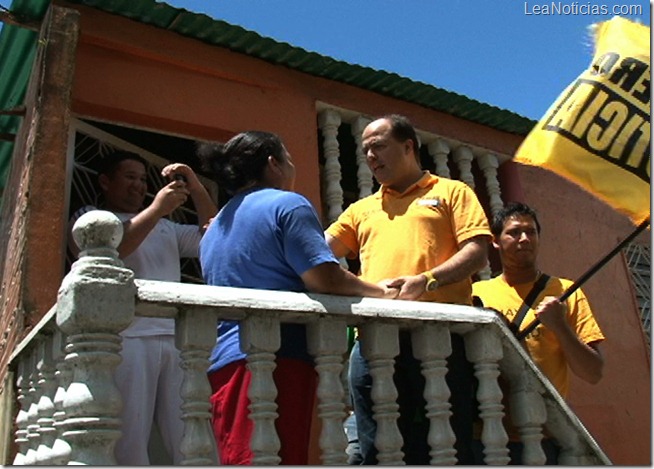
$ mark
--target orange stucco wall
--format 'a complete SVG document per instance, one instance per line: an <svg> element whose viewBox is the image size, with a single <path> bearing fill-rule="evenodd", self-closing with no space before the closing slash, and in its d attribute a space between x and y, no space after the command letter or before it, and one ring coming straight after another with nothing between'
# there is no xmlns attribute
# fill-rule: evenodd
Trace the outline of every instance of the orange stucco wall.
<svg viewBox="0 0 654 469"><path fill-rule="evenodd" d="M512 154L520 142L521 138L415 105L304 74L138 23L75 5L82 12L81 29L73 94L73 111L80 116L195 138L223 140L240 131L254 129L273 131L281 136L295 160L298 173L296 189L320 208L316 102L320 101L373 116L393 112L405 114L420 128L489 148L499 153ZM604 379L596 387L573 381L571 403L610 458L617 464L650 464L650 374L649 363L623 261L618 257L593 278L584 289L608 338L603 348L607 363ZM541 268L553 274L574 278L614 246L617 240L628 233L628 222L577 188L549 173L531 168L518 168L509 164L499 168L505 201L521 199L539 209L544 229Z"/></svg>

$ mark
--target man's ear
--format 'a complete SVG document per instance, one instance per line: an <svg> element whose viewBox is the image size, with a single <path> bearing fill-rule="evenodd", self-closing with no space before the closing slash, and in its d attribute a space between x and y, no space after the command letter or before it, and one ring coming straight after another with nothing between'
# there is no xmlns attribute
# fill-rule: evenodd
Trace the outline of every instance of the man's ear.
<svg viewBox="0 0 654 469"><path fill-rule="evenodd" d="M415 150L413 147L413 142L411 139L407 139L404 143L405 148L405 152L408 153L413 149L415 154L417 155L418 153L418 149L416 148Z"/></svg>
<svg viewBox="0 0 654 469"><path fill-rule="evenodd" d="M108 190L109 182L109 177L105 174L100 174L98 178L98 182L101 189L104 191Z"/></svg>
<svg viewBox="0 0 654 469"><path fill-rule="evenodd" d="M492 241L492 245L495 249L499 250L500 247L496 237L493 237Z"/></svg>

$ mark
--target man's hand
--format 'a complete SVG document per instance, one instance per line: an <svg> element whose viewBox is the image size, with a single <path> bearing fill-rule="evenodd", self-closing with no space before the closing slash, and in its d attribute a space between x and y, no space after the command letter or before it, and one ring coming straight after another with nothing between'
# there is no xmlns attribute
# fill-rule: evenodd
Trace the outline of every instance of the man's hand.
<svg viewBox="0 0 654 469"><path fill-rule="evenodd" d="M216 204L193 170L188 165L180 163L173 163L164 167L161 172L162 176L166 178L172 179L176 176L183 176L183 178L176 179L165 188L178 189L177 195L180 199L183 193L186 197L182 202L168 211L164 216L168 214L185 202L187 197L190 196L196 209L198 220L198 227L203 234L211 219L218 213ZM185 190L180 191L181 187Z"/></svg>
<svg viewBox="0 0 654 469"><path fill-rule="evenodd" d="M557 297L549 296L543 299L536 308L535 313L538 320L549 329L558 334L563 328L567 328L568 325L565 319L566 305L560 302Z"/></svg>
<svg viewBox="0 0 654 469"><path fill-rule="evenodd" d="M161 217L166 216L185 203L190 193L186 182L179 180L174 180L158 191L151 205L152 209Z"/></svg>
<svg viewBox="0 0 654 469"><path fill-rule="evenodd" d="M407 300L416 300L424 294L427 282L427 278L421 274L413 276L404 276L386 281L386 286L390 287L399 288L399 293L396 299Z"/></svg>
<svg viewBox="0 0 654 469"><path fill-rule="evenodd" d="M162 169L161 174L164 178L173 179L175 175L179 175L183 176L186 182L186 188L190 191L202 188L202 185L194 171L188 165L180 163L173 163L166 166Z"/></svg>
<svg viewBox="0 0 654 469"><path fill-rule="evenodd" d="M382 298L387 299L396 299L400 292L399 286L389 286L389 283L393 280L387 279L377 283L377 285L383 288L385 292Z"/></svg>
<svg viewBox="0 0 654 469"><path fill-rule="evenodd" d="M592 384L597 383L602 377L604 361L597 342L583 343L566 320L566 304L559 302L558 298L550 296L543 299L536 309L536 316L542 324L556 335L568 365L575 375Z"/></svg>

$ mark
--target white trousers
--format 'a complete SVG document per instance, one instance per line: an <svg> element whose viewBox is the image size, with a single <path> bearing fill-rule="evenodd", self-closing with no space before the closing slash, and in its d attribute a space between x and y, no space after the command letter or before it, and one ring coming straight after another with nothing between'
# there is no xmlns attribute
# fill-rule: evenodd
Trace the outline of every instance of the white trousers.
<svg viewBox="0 0 654 469"><path fill-rule="evenodd" d="M175 465L180 464L182 459L180 448L183 432L180 390L183 377L183 371L180 366L180 355L174 344L174 336L170 335L141 337L123 337L122 346L122 360L115 373L116 383L123 399L122 424L122 437L118 440L115 450L118 465L149 465L148 444L153 422L158 423L164 444Z"/></svg>

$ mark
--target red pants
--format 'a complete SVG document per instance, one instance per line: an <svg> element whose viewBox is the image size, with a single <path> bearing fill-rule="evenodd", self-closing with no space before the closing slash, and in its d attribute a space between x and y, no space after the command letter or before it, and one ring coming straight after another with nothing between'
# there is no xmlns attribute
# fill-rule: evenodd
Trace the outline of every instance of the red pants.
<svg viewBox="0 0 654 469"><path fill-rule="evenodd" d="M273 376L278 392L276 400L278 416L274 423L281 443L279 455L283 465L307 465L312 415L317 381L317 376L312 365L304 361L287 358L277 358ZM250 445L254 422L248 418L250 401L247 394L252 374L246 368L246 360L238 360L209 375L209 380L212 387L211 403L212 407L212 424L222 465L251 465L253 456Z"/></svg>

